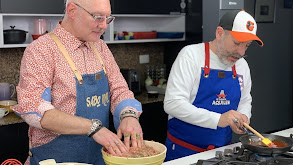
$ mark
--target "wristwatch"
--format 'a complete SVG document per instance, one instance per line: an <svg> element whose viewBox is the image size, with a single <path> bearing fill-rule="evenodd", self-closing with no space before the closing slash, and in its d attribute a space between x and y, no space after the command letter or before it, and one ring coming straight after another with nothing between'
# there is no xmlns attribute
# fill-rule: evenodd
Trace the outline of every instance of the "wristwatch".
<svg viewBox="0 0 293 165"><path fill-rule="evenodd" d="M104 127L101 121L97 119L92 119L92 125L90 129L90 130L87 135L90 137L91 137L96 133L103 127Z"/></svg>

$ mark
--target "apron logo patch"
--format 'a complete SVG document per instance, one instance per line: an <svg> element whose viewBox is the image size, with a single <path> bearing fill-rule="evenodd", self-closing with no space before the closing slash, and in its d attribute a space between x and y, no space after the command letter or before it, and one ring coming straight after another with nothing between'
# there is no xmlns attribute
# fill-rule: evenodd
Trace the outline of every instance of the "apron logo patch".
<svg viewBox="0 0 293 165"><path fill-rule="evenodd" d="M100 73L95 75L95 80L97 80L101 79L101 74Z"/></svg>
<svg viewBox="0 0 293 165"><path fill-rule="evenodd" d="M109 95L107 91L104 95L103 93L102 96L98 96L96 95L89 97L86 98L87 106L88 107L100 107L101 105L101 104L105 106L107 106L109 102Z"/></svg>
<svg viewBox="0 0 293 165"><path fill-rule="evenodd" d="M215 99L217 100L213 100L212 105L230 105L230 100L227 100L226 97L228 95L225 95L224 90L221 90L220 94L216 96L219 97Z"/></svg>
<svg viewBox="0 0 293 165"><path fill-rule="evenodd" d="M221 78L225 78L225 72L218 72L218 77Z"/></svg>

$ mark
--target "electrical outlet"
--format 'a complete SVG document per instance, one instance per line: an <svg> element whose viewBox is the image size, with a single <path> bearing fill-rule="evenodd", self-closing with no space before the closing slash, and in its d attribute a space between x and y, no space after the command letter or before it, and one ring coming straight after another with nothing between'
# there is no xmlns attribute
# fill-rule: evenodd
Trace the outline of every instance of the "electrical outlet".
<svg viewBox="0 0 293 165"><path fill-rule="evenodd" d="M149 55L147 54L145 55L139 55L139 63L142 64L149 63Z"/></svg>

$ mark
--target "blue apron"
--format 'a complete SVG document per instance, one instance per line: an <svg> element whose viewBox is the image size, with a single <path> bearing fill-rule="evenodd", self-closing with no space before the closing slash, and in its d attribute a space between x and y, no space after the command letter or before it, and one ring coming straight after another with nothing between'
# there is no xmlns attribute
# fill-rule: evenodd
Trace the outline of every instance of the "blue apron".
<svg viewBox="0 0 293 165"><path fill-rule="evenodd" d="M237 110L241 95L240 87L237 74L236 72L235 65L232 67L232 71L212 70L209 66L210 57L209 56L209 43L205 43L205 66L202 70L199 88L195 99L193 105L199 108L203 108L208 110L222 114L230 110ZM187 123L176 118L173 118L168 121L168 135L166 140L167 154L165 161L176 159L182 157L212 149L226 145L230 143L232 138L232 131L230 126L223 128L219 127L215 130L194 125Z"/></svg>
<svg viewBox="0 0 293 165"><path fill-rule="evenodd" d="M105 164L101 154L101 150L102 146L86 135L60 135L48 143L31 149L32 155L30 158L30 165L38 165L40 161L47 159L55 159L56 163L68 162L72 162L87 163L97 165L101 165ZM109 104L110 106L109 91L108 80L106 76L105 69L99 55L96 50L94 50L98 57L103 67L103 70L94 74L76 75L75 80L76 80L77 102L76 111L75 116L77 116L89 119L97 119L101 120L104 126L108 128L109 122ZM50 35L55 41L60 49L60 50L64 50L63 45L59 45L59 40L52 32ZM72 69L76 69L72 60L67 58L67 59ZM64 56L68 55L67 52L62 51ZM95 49L93 45L91 45L92 49Z"/></svg>

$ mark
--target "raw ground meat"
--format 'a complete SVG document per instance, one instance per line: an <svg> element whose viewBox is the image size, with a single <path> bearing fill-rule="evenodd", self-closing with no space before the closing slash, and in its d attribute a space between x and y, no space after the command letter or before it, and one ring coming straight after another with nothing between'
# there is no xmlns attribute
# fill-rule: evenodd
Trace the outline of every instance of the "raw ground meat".
<svg viewBox="0 0 293 165"><path fill-rule="evenodd" d="M147 157L156 155L160 153L161 152L156 151L153 147L145 145L144 144L141 148L137 148L131 147L130 148L128 153L124 153L123 152L122 157L134 158Z"/></svg>
<svg viewBox="0 0 293 165"><path fill-rule="evenodd" d="M140 148L138 148L130 147L129 152L125 153L123 153L121 157L133 158L137 158L146 157L152 156L160 154L160 152L156 151L153 147L146 145L144 145ZM106 153L110 155L112 155L107 151L106 149Z"/></svg>

